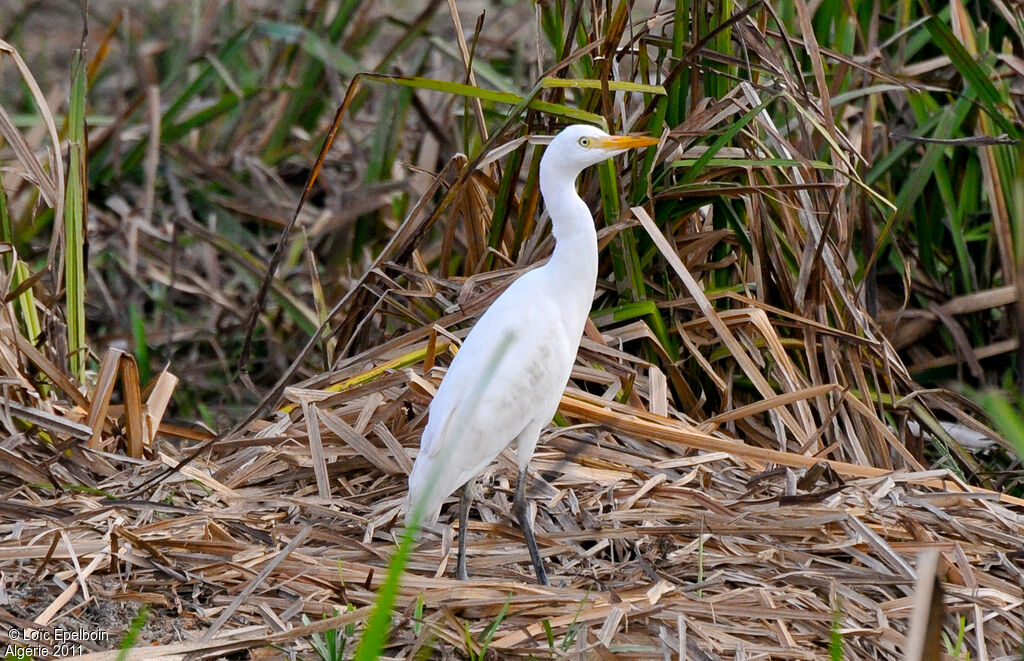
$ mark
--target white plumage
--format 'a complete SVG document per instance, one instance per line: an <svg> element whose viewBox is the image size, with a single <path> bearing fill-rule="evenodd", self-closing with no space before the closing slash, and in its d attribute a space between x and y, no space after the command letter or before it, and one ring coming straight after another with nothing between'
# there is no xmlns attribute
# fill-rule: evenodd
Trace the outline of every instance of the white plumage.
<svg viewBox="0 0 1024 661"><path fill-rule="evenodd" d="M611 136L592 126L574 125L561 131L546 149L540 164L540 189L550 216L557 245L546 264L524 274L496 299L472 329L449 368L431 404L418 455L409 478L409 514L419 502L424 522L436 522L444 499L465 484L460 503L459 556L456 574L465 579L465 532L470 483L515 439L520 475L515 498L516 510L540 583L547 581L528 518L524 490L527 467L544 426L552 419L570 375L595 290L598 257L596 233L591 212L575 190L575 181L581 170L631 148L657 144L657 140L645 137Z"/></svg>

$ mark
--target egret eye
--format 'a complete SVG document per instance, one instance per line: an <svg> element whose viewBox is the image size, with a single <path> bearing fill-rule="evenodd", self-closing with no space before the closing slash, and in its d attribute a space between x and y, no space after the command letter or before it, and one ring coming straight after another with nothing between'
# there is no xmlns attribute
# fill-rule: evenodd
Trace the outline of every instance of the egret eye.
<svg viewBox="0 0 1024 661"><path fill-rule="evenodd" d="M586 147L590 147L591 143L591 139L588 137L581 137L578 142L579 145L586 148Z"/></svg>

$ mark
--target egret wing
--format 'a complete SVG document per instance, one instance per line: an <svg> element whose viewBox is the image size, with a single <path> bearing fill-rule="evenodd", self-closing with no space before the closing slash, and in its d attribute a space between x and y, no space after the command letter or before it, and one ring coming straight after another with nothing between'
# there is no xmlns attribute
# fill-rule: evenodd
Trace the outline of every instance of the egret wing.
<svg viewBox="0 0 1024 661"><path fill-rule="evenodd" d="M552 416L568 379L580 338L569 338L565 331L561 307L534 277L535 271L522 276L490 307L473 328L452 363L431 405L419 455L410 478L410 498L422 497L434 466L440 465L429 501L438 507L449 494L483 470L530 422L540 418L546 423ZM437 517L433 507L426 509L428 518Z"/></svg>

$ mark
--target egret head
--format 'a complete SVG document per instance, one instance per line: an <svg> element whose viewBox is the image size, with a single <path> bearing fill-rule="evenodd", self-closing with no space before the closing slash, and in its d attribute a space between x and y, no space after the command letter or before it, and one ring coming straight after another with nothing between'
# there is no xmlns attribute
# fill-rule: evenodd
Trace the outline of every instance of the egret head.
<svg viewBox="0 0 1024 661"><path fill-rule="evenodd" d="M552 141L545 151L544 160L557 168L574 176L584 169L633 148L649 146L658 144L658 139L638 136L612 136L600 129L587 125L572 125L561 131Z"/></svg>

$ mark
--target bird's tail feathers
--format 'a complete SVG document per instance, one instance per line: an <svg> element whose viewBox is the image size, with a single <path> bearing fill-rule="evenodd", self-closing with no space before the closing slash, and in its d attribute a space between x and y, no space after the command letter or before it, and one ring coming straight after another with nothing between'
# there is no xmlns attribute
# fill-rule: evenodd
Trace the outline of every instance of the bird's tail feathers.
<svg viewBox="0 0 1024 661"><path fill-rule="evenodd" d="M406 527L410 524L412 515L416 505L422 502L422 516L419 525L429 525L437 522L444 500L449 496L436 486L431 490L427 490L426 476L420 474L422 470L418 471L415 464L409 478L409 491L405 521Z"/></svg>

